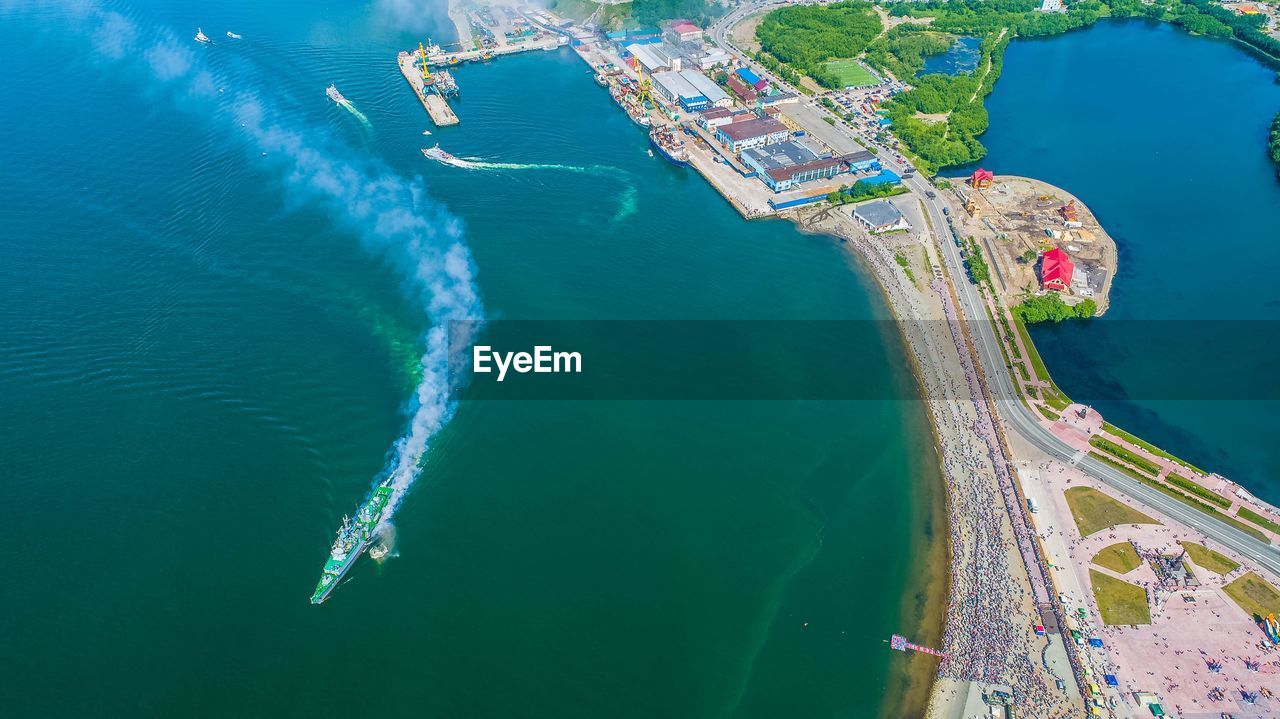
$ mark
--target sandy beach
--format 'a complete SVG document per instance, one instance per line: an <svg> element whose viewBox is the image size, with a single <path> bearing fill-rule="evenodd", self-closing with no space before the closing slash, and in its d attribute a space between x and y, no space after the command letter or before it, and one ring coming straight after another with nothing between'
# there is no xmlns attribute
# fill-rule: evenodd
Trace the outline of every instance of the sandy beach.
<svg viewBox="0 0 1280 719"><path fill-rule="evenodd" d="M1008 459L951 294L931 229L911 197L903 197L897 203L912 222L913 232L869 236L850 219L850 206L803 211L793 218L805 229L838 237L854 251L876 278L899 327L933 423L940 465L946 486L948 525L948 594L941 648L951 655L936 668L926 715L940 718L961 716L973 688L1013 687L1021 708L1035 716L1064 716L1073 709L1067 695L1053 687L1056 679L1072 679L1063 660L1054 674L1039 660L1048 641L1031 630L1042 621L1036 603L1046 589L1033 583L1023 556L1030 539L1024 526L1015 530L1007 506L1012 480L1008 475ZM901 267L898 257L906 258L910 275ZM926 666L938 660L920 656ZM934 606L932 612L943 613L943 606Z"/></svg>

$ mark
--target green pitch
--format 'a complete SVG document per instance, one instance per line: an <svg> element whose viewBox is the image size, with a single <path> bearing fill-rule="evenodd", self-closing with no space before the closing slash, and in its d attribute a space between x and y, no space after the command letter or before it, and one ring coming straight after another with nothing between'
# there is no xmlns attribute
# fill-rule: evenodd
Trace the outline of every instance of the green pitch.
<svg viewBox="0 0 1280 719"><path fill-rule="evenodd" d="M869 86L879 83L879 79L854 60L839 60L826 63L826 69L835 74L842 86Z"/></svg>

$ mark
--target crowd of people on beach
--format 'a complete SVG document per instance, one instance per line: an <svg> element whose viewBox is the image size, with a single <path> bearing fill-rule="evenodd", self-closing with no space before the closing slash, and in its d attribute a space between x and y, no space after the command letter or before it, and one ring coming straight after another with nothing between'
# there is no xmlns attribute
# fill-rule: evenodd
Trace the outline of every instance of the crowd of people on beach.
<svg viewBox="0 0 1280 719"><path fill-rule="evenodd" d="M835 231L852 244L885 284L899 316L916 319L907 333L935 333L906 343L922 373L937 430L945 478L949 485L951 564L951 592L943 647L948 656L940 663L940 676L1010 687L1020 716L1064 717L1073 711L1063 694L1051 688L1051 676L1041 664L1044 642L1031 629L1040 620L1035 607L1053 605L1046 579L1047 567L1040 558L990 412L985 402L981 374L976 370L945 282L935 275L929 287L941 297L945 320L931 321L921 293L900 269L889 244L841 227ZM958 351L961 373L950 370L926 349L951 344ZM1027 569L1017 566L1020 552Z"/></svg>

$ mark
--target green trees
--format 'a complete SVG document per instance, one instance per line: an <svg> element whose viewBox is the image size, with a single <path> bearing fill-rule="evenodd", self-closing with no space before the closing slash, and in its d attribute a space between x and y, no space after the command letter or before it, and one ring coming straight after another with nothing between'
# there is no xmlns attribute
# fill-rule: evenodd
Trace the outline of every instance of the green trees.
<svg viewBox="0 0 1280 719"><path fill-rule="evenodd" d="M1096 302L1091 299L1086 299L1073 306L1067 305L1057 293L1050 292L1042 296L1028 298L1021 304L1013 308L1013 312L1017 314L1026 324L1049 321L1057 323L1070 318L1088 318L1094 316L1097 310Z"/></svg>
<svg viewBox="0 0 1280 719"><path fill-rule="evenodd" d="M704 26L710 20L723 14L722 6L717 3L708 3L703 0L632 0L632 17L641 26L659 25L662 21L677 18L684 18Z"/></svg>
<svg viewBox="0 0 1280 719"><path fill-rule="evenodd" d="M827 200L834 205L844 204L874 198L887 197L905 193L907 189L895 183L872 183L864 180L860 180L849 186L843 186L838 190L829 193Z"/></svg>
<svg viewBox="0 0 1280 719"><path fill-rule="evenodd" d="M1269 153L1273 162L1277 164L1277 174L1280 175L1280 112L1278 112L1274 118L1270 128L1269 141Z"/></svg>
<svg viewBox="0 0 1280 719"><path fill-rule="evenodd" d="M967 243L967 255L965 260L965 264L968 269L971 281L975 284L981 284L990 280L990 272L989 267L984 260L982 252L976 240L970 236Z"/></svg>
<svg viewBox="0 0 1280 719"><path fill-rule="evenodd" d="M869 3L858 0L852 0L825 6L790 6L773 11L757 26L756 35L763 50L774 57L808 75L824 87L839 87L839 79L825 68L824 63L831 60L857 57L881 31L881 22Z"/></svg>

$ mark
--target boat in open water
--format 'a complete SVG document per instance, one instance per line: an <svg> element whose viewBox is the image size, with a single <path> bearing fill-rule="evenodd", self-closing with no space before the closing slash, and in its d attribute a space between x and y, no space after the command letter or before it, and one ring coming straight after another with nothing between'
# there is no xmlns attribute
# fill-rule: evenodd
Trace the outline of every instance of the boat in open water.
<svg viewBox="0 0 1280 719"><path fill-rule="evenodd" d="M377 536L379 524L387 510L393 492L388 479L378 486L358 509L354 518L345 517L323 568L321 577L313 593L311 604L323 603Z"/></svg>
<svg viewBox="0 0 1280 719"><path fill-rule="evenodd" d="M196 35L194 37L195 41L203 44L207 44L211 42L210 38L202 32L202 29L198 27Z"/></svg>

